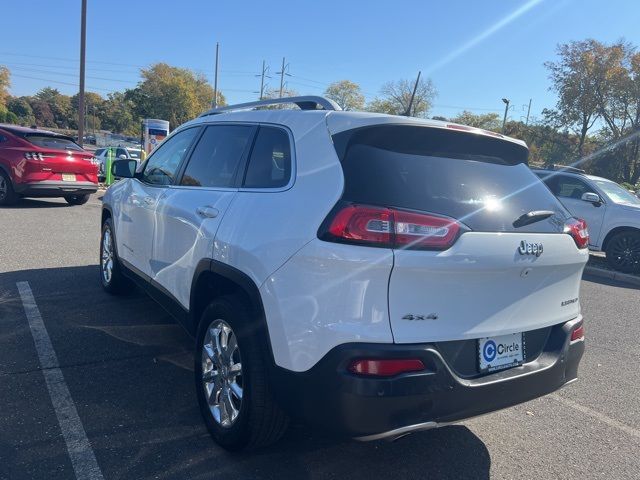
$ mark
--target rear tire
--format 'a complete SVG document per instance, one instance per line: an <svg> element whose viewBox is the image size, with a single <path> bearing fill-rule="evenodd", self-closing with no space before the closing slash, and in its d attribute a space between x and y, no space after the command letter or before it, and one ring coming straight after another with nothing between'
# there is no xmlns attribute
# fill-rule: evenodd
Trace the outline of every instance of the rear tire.
<svg viewBox="0 0 640 480"><path fill-rule="evenodd" d="M68 204L73 205L83 205L87 203L89 199L90 195L88 194L84 194L86 195L69 195L64 197Z"/></svg>
<svg viewBox="0 0 640 480"><path fill-rule="evenodd" d="M266 366L269 360L264 339L251 328L252 317L242 299L236 296L223 296L211 303L203 313L198 327L195 358L195 378L198 401L205 423L214 440L225 449L233 451L263 447L278 441L288 427L288 418L274 400Z"/></svg>
<svg viewBox="0 0 640 480"><path fill-rule="evenodd" d="M0 206L7 206L15 204L18 201L19 197L15 192L10 178L4 171L0 169Z"/></svg>
<svg viewBox="0 0 640 480"><path fill-rule="evenodd" d="M614 269L626 273L640 273L640 232L634 231L624 231L614 235L608 242L606 250L606 257L608 264Z"/></svg>
<svg viewBox="0 0 640 480"><path fill-rule="evenodd" d="M100 247L100 279L104 290L111 294L116 295L131 291L133 287L132 282L122 273L122 269L117 254L115 236L111 218L107 218L103 224L102 229Z"/></svg>

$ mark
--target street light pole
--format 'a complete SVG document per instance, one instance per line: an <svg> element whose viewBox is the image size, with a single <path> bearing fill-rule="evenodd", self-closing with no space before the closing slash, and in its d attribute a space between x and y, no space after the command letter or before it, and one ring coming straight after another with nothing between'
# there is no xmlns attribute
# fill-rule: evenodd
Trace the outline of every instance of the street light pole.
<svg viewBox="0 0 640 480"><path fill-rule="evenodd" d="M217 41L216 46L215 62L214 85L214 91L213 108L217 108L218 98L217 100L218 92L218 87L217 89L218 81L218 71L219 49L219 44Z"/></svg>
<svg viewBox="0 0 640 480"><path fill-rule="evenodd" d="M86 42L86 20L87 0L82 0L81 13L81 31L80 54L80 74L79 83L78 106L78 142L80 146L83 146L84 127L85 119L85 64Z"/></svg>
<svg viewBox="0 0 640 480"><path fill-rule="evenodd" d="M502 100L505 104L505 109L502 127L502 133L504 133L505 129L506 122L507 116L510 100L506 98L502 98Z"/></svg>

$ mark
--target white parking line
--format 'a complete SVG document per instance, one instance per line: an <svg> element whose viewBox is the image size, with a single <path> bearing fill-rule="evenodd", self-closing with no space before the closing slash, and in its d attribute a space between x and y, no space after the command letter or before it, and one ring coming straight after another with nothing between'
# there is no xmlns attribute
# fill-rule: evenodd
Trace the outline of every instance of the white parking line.
<svg viewBox="0 0 640 480"><path fill-rule="evenodd" d="M50 396L77 480L102 480L103 476L91 447L71 396L58 363L57 357L28 282L18 282L17 287L20 294L39 359L47 388Z"/></svg>
<svg viewBox="0 0 640 480"><path fill-rule="evenodd" d="M590 416L609 426L617 429L640 440L640 431L628 425L618 421L599 412L555 393L550 395L550 397L559 402L582 413Z"/></svg>

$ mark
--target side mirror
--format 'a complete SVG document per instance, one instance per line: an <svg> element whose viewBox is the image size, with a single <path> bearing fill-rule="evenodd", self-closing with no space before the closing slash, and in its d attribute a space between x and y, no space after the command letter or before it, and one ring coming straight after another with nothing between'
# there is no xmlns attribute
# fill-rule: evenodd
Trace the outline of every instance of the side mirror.
<svg viewBox="0 0 640 480"><path fill-rule="evenodd" d="M118 158L123 160L127 159L127 156L123 154L120 154Z"/></svg>
<svg viewBox="0 0 640 480"><path fill-rule="evenodd" d="M582 200L587 202L600 204L602 201L599 195L595 193L591 192L585 192L581 197Z"/></svg>
<svg viewBox="0 0 640 480"><path fill-rule="evenodd" d="M135 160L117 160L112 163L111 169L114 177L127 178L134 178L138 164Z"/></svg>

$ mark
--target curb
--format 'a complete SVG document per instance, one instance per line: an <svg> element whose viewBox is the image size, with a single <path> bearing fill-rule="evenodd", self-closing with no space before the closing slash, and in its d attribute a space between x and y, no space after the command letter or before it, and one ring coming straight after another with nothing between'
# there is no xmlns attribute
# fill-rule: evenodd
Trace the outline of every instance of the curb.
<svg viewBox="0 0 640 480"><path fill-rule="evenodd" d="M590 266L586 266L584 272L585 274L592 275L597 277L609 279L618 281L630 284L636 286L640 286L640 277L634 275L621 273L619 272L604 269Z"/></svg>

